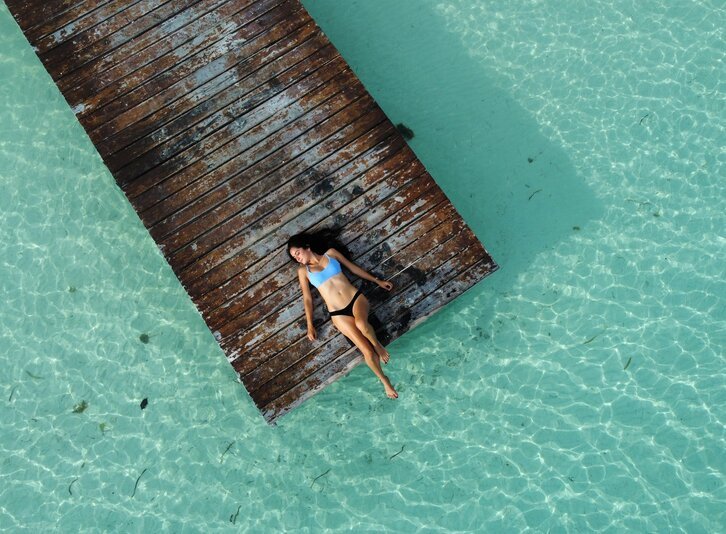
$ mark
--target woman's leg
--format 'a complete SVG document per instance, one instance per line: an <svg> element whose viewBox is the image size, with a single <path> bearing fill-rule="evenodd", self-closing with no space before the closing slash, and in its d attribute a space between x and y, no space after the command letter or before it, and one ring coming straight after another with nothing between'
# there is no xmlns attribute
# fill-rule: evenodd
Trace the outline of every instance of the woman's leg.
<svg viewBox="0 0 726 534"><path fill-rule="evenodd" d="M331 317L333 323L335 327L355 344L358 349L362 352L366 363L383 384L388 397L393 398L397 398L398 394L381 368L379 358L368 339L356 328L354 317L340 315Z"/></svg>
<svg viewBox="0 0 726 534"><path fill-rule="evenodd" d="M375 331L368 321L369 309L369 301L362 293L356 300L353 306L353 312L355 321L355 325L360 331L369 341L377 354L383 362L387 364L390 356L388 351L380 343L376 336Z"/></svg>

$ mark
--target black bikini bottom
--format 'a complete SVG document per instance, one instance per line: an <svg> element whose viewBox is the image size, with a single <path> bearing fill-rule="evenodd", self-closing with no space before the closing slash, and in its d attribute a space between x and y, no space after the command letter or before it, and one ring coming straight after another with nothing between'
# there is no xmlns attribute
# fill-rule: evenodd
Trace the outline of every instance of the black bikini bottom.
<svg viewBox="0 0 726 534"><path fill-rule="evenodd" d="M342 315L349 316L353 317L354 315L352 311L353 310L353 306L356 300L361 293L361 289L359 289L346 307L342 309L335 311L329 311L329 316Z"/></svg>

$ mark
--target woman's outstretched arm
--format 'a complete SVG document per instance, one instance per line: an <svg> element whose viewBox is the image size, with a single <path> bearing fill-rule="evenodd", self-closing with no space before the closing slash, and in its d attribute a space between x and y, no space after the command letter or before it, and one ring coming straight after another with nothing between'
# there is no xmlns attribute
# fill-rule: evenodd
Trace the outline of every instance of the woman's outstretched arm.
<svg viewBox="0 0 726 534"><path fill-rule="evenodd" d="M300 285L302 290L305 313L307 324L307 336L312 341L317 338L316 331L313 325L313 301L308 279L305 272L305 268L298 268L298 274Z"/></svg>
<svg viewBox="0 0 726 534"><path fill-rule="evenodd" d="M361 278L372 282L389 291L393 288L393 284L389 281L384 281L377 278L366 271L348 259L341 253L332 247L327 252L328 255L333 257L336 259L351 272Z"/></svg>

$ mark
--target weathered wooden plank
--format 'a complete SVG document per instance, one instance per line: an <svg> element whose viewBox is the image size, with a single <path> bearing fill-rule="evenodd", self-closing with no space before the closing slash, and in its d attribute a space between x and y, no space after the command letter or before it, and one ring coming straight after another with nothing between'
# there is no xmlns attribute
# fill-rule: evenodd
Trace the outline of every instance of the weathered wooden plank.
<svg viewBox="0 0 726 534"><path fill-rule="evenodd" d="M177 227L166 239L156 237L174 263L183 269L196 260L235 235L239 229L248 227L268 214L273 214L275 209L287 209L284 204L299 193L320 183L320 178L332 173L351 157L341 144L349 141L348 149L358 153L367 151L392 133L389 125L382 125L383 114L372 108L338 131L330 134L321 128L316 130L316 135L327 135L317 147L317 151L304 151L296 146L284 151L292 156L287 164L279 162L286 159L284 154L275 158L269 156L255 165L260 168L270 161L267 167L277 166L258 180L244 180L244 173L238 175L239 180L225 183L186 208L190 215L197 216L189 224L181 228ZM309 144L319 140L312 136L301 137ZM203 204L212 204L213 209L205 212ZM268 176L274 170L274 175Z"/></svg>
<svg viewBox="0 0 726 534"><path fill-rule="evenodd" d="M314 214L305 212L291 220L284 221L284 225L275 231L271 238L273 240L257 241L247 244L252 247L249 251L241 251L239 256L248 260L247 267L236 278L212 291L210 295L200 297L200 306L203 310L207 306L217 307L236 295L245 287L252 282L257 275L256 268L253 263L256 259L273 252L283 244L278 240L310 224L320 220L319 214L325 214L325 208L317 210ZM345 188L335 203L339 207L356 194L359 188L356 184ZM373 181L379 179L389 164L385 163L371 169L381 169L380 173L369 172L364 179ZM381 152L383 161L389 157L385 154L392 149L388 147L378 147L373 150L380 151L385 149L386 152ZM331 209L336 210L333 202L325 202ZM240 239L230 245L243 245ZM354 205L347 206L349 212L353 210ZM361 209L362 202L356 204L357 209ZM224 250L229 250L231 246L226 246Z"/></svg>
<svg viewBox="0 0 726 534"><path fill-rule="evenodd" d="M124 77L182 46L199 46L206 40L208 35L222 24L227 28L231 26L227 19L247 6L238 2L230 2L226 0L201 0L163 22L106 54L93 60L59 80L58 86L72 107L113 84L120 85ZM115 88L110 99L120 96L122 88ZM255 0L246 0L248 4Z"/></svg>
<svg viewBox="0 0 726 534"><path fill-rule="evenodd" d="M234 92L239 96L230 103L224 106L220 101L223 96L226 104L232 96L227 92L207 95L203 116L197 112L193 116L194 120L189 120L192 115L187 114L174 120L174 124L164 128L164 132L174 131L175 136L165 138L157 134L142 148L137 143L118 152L107 159L111 165L116 161L124 162L124 166L114 166L115 171L124 183L132 181L153 167L165 162L208 135L238 119L250 110L294 83L290 83L283 87L276 81L264 76L263 68L253 72L241 83L236 84ZM319 40L312 39L307 41L305 49L314 54L324 44ZM254 98L241 98L244 94L243 89L248 89ZM298 68L294 74L301 72Z"/></svg>
<svg viewBox="0 0 726 534"><path fill-rule="evenodd" d="M55 28L41 37L35 37L35 50L42 58L50 50L64 43L82 38L88 38L91 28L97 39L104 31L102 23L112 18L120 12L139 4L141 0L133 0L128 2L112 2L106 3L89 12L86 5L80 6L84 11L81 16L60 27Z"/></svg>
<svg viewBox="0 0 726 534"><path fill-rule="evenodd" d="M473 246L469 246L472 236L466 229L462 229L452 238L444 241L436 247L426 256L421 257L412 265L406 267L402 272L405 276L399 292L388 301L384 307L375 306L376 318L384 325L387 337L392 337L392 332L397 332L401 329L407 329L410 322L425 316L434 309L417 307L417 303L431 294L435 294L451 280L481 259L481 251ZM410 311L419 310L416 314ZM433 305L436 301L430 301Z"/></svg>
<svg viewBox="0 0 726 534"><path fill-rule="evenodd" d="M308 341L296 270L284 247L288 236L311 228L334 227L356 263L396 285L392 294L372 285L365 288L378 336L385 345L498 268L401 137L297 0L206 0L102 2L55 1L54 5L8 0L18 20L170 264L267 421L272 422L359 363L360 355L333 326L316 291L313 319L320 338L315 344Z"/></svg>
<svg viewBox="0 0 726 534"><path fill-rule="evenodd" d="M152 164L163 162L199 140L204 134L223 127L301 81L321 68L337 61L331 53L331 47L314 50L318 44L309 39L305 44L310 44L309 50L302 51L311 55L280 74L278 78L272 80L266 85L262 85L251 76L236 85L234 91L224 91L224 95L239 91L238 98L216 111L212 111L214 107L209 100L177 118L151 137L147 137L141 140L145 146L135 144L111 156L111 160L124 157L125 153L140 150L148 150L138 160L152 160ZM175 135L161 142L162 132L175 131ZM255 89L248 91L246 85L256 85ZM273 64L286 63L282 58ZM300 51L308 46L300 46L295 51ZM262 76L270 74L259 71ZM130 181L137 178L130 175ZM227 95L225 101L232 98Z"/></svg>
<svg viewBox="0 0 726 534"><path fill-rule="evenodd" d="M252 63L238 69L233 69L190 91L161 109L153 111L122 130L114 131L113 135L97 142L102 154L114 171L133 161L155 146L173 137L211 114L248 94L254 95L256 90L263 82L255 74L269 75L261 79L273 81L290 66L302 61L306 58L305 52L314 55L318 49L310 51L302 48L311 40L328 50L328 60L332 59L331 48L324 40L315 39L313 22L309 22L299 27L299 21L286 19L277 25L266 35L273 39L286 34L264 50L269 61L255 69ZM241 50L245 55L242 62L256 61L255 54L247 50Z"/></svg>
<svg viewBox="0 0 726 534"><path fill-rule="evenodd" d="M362 111L370 107L371 103L367 97L360 98L354 89L347 89L325 101L319 106L293 123L295 128L290 127L281 129L278 133L269 137L262 142L235 156L246 164L253 164L274 153L279 145L286 142L291 138L295 138L299 133L296 129L303 128L311 128L322 120L325 115L335 116L346 112L346 121L359 116ZM186 204L189 200L182 197L182 202ZM295 106L293 105L286 109L294 110ZM284 120L283 114L276 115ZM244 137L255 137L249 134ZM225 158L230 154L224 154ZM238 146L233 148L237 150ZM205 163L211 166L209 162ZM354 104L349 106L346 104Z"/></svg>
<svg viewBox="0 0 726 534"><path fill-rule="evenodd" d="M332 162L332 155L345 148L349 150L360 137L377 126L383 119L383 115L374 107L368 107L357 117L351 116L349 124L336 124L331 122L328 128L320 128L281 147L243 170L227 174L228 178L200 193L190 202L149 228L170 254L175 253L204 232L214 230L216 226L225 224L230 217L250 205L258 197L257 193L264 195L273 187L283 187L293 178L304 173L313 174L313 166L320 164L327 169ZM216 214L215 224L208 226L203 222ZM342 152L335 161L341 161ZM315 169L317 174L326 171ZM303 175L300 180L306 180Z"/></svg>
<svg viewBox="0 0 726 534"><path fill-rule="evenodd" d="M59 79L96 58L114 49L144 32L162 20L187 7L193 0L168 0L164 1L143 0L129 6L122 3L113 3L108 6L118 7L118 11L103 22L81 33L40 55L41 60L54 78Z"/></svg>
<svg viewBox="0 0 726 534"><path fill-rule="evenodd" d="M336 153L353 142L364 143L362 136L370 131L382 128L379 124L385 119L375 106L362 107L360 116L350 116L351 123L341 125L329 120L323 127L284 146L201 195L149 229L170 255L174 255L193 244L195 257L207 251L199 248L202 243L194 240L204 234L221 231L220 227L231 224L231 219L258 202L269 204L272 200L269 196L270 192L277 191L275 196L282 196L279 188L304 187L313 176L332 172L331 166L335 160L339 161L344 154ZM260 206L257 210L262 214L264 207ZM209 239L210 235L204 235L204 239ZM215 224L210 223L213 216ZM297 185L291 183L295 179Z"/></svg>
<svg viewBox="0 0 726 534"><path fill-rule="evenodd" d="M275 358L267 360L266 365L256 368L268 372L270 364L289 364L289 372L283 371L264 383L255 381L257 377L254 370L245 376L241 376L241 381L258 407L263 407L282 395L324 365L332 358L336 358L351 347L344 336L340 335L331 322L327 321L316 327L319 343L312 343L304 336L292 341L284 351L279 352ZM325 354L325 361L314 362L317 354ZM295 377L299 377L298 382L291 382ZM239 362L235 361L232 365L236 367ZM256 385L264 386L257 390Z"/></svg>
<svg viewBox="0 0 726 534"><path fill-rule="evenodd" d="M189 186L192 182L205 183L210 181L199 182L201 177L239 155L246 152L245 159L255 157L254 149L259 153L265 151L257 145L263 142L269 144L273 142L265 139L270 132L275 134L285 126L306 114L312 116L314 107L339 94L347 94L340 90L344 83L349 83L353 75L340 61L331 62L282 92L230 121L225 128L217 129L158 165L145 172L127 186L126 192L140 211L144 211L177 192ZM166 211L145 213L144 218L151 226L170 213ZM118 172L122 176L127 176L126 169L135 174L142 169L128 167ZM164 205L174 211L178 208L170 200ZM325 83L332 80L339 83Z"/></svg>
<svg viewBox="0 0 726 534"><path fill-rule="evenodd" d="M85 0L58 0L51 2L46 2L30 0L4 0L7 6L31 43L35 43L40 39L53 32L80 18L90 15L89 6ZM102 7L111 0L97 2L97 9Z"/></svg>
<svg viewBox="0 0 726 534"><path fill-rule="evenodd" d="M267 47L276 43L278 35L265 25L269 18L278 21L285 17L285 12L280 5L275 11L266 13L264 20L256 19L242 26L235 33L224 35L222 44L203 49L146 82L136 86L120 100L114 100L80 118L94 142L105 140L180 98L191 99L193 104L208 96L208 91L215 88L215 78L228 71L233 79L246 76L252 69L258 68L279 52L280 46ZM314 34L314 24L310 23L296 31L286 43L289 47L297 43L291 39L305 40ZM202 89L201 94L195 93L194 89ZM221 28L213 33L221 33ZM142 75L134 74L134 79Z"/></svg>
<svg viewBox="0 0 726 534"><path fill-rule="evenodd" d="M256 20L273 10L277 20L284 20L285 12L275 8L274 0L255 2L244 0L251 7L230 13L233 4L226 3L206 15L203 20L192 24L192 30L203 24L206 30L190 35L187 27L181 29L176 40L182 43L156 58L151 57L158 48L162 52L174 42L165 40L128 57L114 68L104 72L103 78L93 77L83 86L69 93L74 99L68 102L77 107L83 120L92 128L104 118L108 120L113 118L133 104L154 98L155 93L167 88L173 81L200 69L208 62L232 50L255 30L262 32L266 26L262 21L263 28L254 24ZM124 56L124 48L133 48L135 43L148 34L153 34L146 39L152 39L155 27L138 38L128 42L98 60L115 55ZM194 9L186 9L165 22L171 25L177 17L182 23L196 14ZM89 62L77 76L95 71L97 67ZM116 101L124 96L124 107ZM117 78L102 86L107 78ZM210 23L220 19L216 25Z"/></svg>

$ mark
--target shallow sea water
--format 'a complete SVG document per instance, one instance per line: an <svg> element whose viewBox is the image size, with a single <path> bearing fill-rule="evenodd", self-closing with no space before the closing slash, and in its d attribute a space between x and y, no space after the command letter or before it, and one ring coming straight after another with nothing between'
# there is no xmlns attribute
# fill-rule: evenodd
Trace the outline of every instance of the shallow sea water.
<svg viewBox="0 0 726 534"><path fill-rule="evenodd" d="M391 347L393 358L387 370L400 391L399 401L389 402L367 368L359 367L271 427L262 420L202 321L4 5L0 2L0 288L0 375L4 405L0 419L0 530L16 532L126 532L311 531L351 529L357 532L723 532L726 528L726 347L725 276L726 222L723 3L713 1L519 2L505 8L499 3L475 1L305 0L305 4L390 117L414 131L412 147L502 268Z"/></svg>

